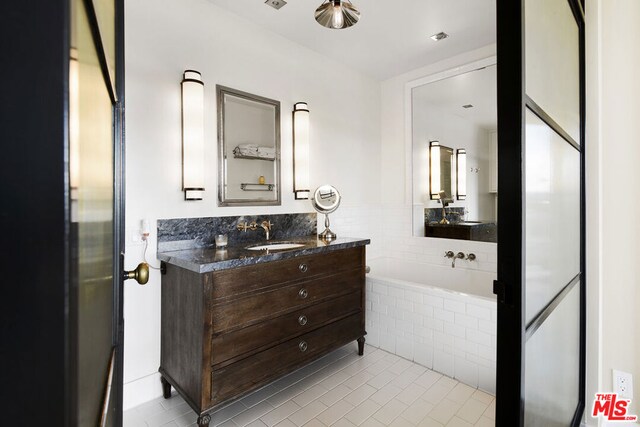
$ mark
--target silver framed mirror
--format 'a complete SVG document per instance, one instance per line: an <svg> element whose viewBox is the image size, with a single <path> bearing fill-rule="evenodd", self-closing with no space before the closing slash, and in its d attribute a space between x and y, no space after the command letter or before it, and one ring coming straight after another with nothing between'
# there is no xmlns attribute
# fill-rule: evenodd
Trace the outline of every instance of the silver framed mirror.
<svg viewBox="0 0 640 427"><path fill-rule="evenodd" d="M318 234L318 238L325 241L334 241L338 236L330 230L329 214L337 210L341 201L341 196L337 189L330 185L322 185L316 189L311 200L312 205L317 212L325 215L325 229L322 233Z"/></svg>
<svg viewBox="0 0 640 427"><path fill-rule="evenodd" d="M280 164L280 102L234 89L217 85L218 125L218 206L264 206L281 204Z"/></svg>

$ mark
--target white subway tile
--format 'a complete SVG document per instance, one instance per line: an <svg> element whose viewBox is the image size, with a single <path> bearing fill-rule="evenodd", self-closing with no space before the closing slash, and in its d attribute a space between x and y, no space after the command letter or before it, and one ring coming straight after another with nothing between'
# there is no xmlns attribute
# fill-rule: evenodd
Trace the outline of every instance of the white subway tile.
<svg viewBox="0 0 640 427"><path fill-rule="evenodd" d="M403 289L398 288L394 286L389 286L389 295L392 296L396 298L403 299L404 297L404 293Z"/></svg>
<svg viewBox="0 0 640 427"><path fill-rule="evenodd" d="M478 329L483 332L485 332L491 335L496 335L497 333L497 325L495 322L487 320L479 320L478 325Z"/></svg>
<svg viewBox="0 0 640 427"><path fill-rule="evenodd" d="M467 329L467 340L483 345L487 346L491 346L491 340L492 336L486 333L479 331L471 329Z"/></svg>
<svg viewBox="0 0 640 427"><path fill-rule="evenodd" d="M414 311L426 317L433 317L434 308L431 306L423 304L419 304L421 305L414 305Z"/></svg>
<svg viewBox="0 0 640 427"><path fill-rule="evenodd" d="M424 323L424 318L421 314L417 313L405 313L405 320L410 321L414 326L422 326Z"/></svg>
<svg viewBox="0 0 640 427"><path fill-rule="evenodd" d="M465 327L461 325L457 325L453 323L448 322L444 322L444 332L451 335L455 337L465 338L466 336L466 331Z"/></svg>
<svg viewBox="0 0 640 427"><path fill-rule="evenodd" d="M389 307L395 307L396 305L396 299L395 297L381 294L380 297L380 303L385 305Z"/></svg>
<svg viewBox="0 0 640 427"><path fill-rule="evenodd" d="M424 298L424 303L433 307L442 309L444 305L444 299L440 297L429 295L425 295Z"/></svg>
<svg viewBox="0 0 640 427"><path fill-rule="evenodd" d="M466 303L466 313L467 315L475 317L479 319L490 320L491 318L491 313L490 309L472 304Z"/></svg>
<svg viewBox="0 0 640 427"><path fill-rule="evenodd" d="M405 338L400 338L400 337L396 339L396 353L400 356L409 360L413 360L414 356L414 344L413 340Z"/></svg>
<svg viewBox="0 0 640 427"><path fill-rule="evenodd" d="M496 348L491 346L479 345L478 346L478 354L479 356L484 358L495 362L496 360Z"/></svg>
<svg viewBox="0 0 640 427"><path fill-rule="evenodd" d="M395 353L396 349L396 340L395 336L386 332L381 332L380 335L380 348L389 352L394 353Z"/></svg>
<svg viewBox="0 0 640 427"><path fill-rule="evenodd" d="M433 347L430 345L422 343L414 344L414 355L413 360L418 363L426 367L431 369L433 366Z"/></svg>
<svg viewBox="0 0 640 427"><path fill-rule="evenodd" d="M440 320L447 322L454 323L455 319L454 314L456 313L449 311L447 311L439 309L434 309L434 318Z"/></svg>
<svg viewBox="0 0 640 427"><path fill-rule="evenodd" d="M465 306L464 302L456 301L449 299L445 299L444 302L444 309L446 310L464 314L465 312Z"/></svg>
<svg viewBox="0 0 640 427"><path fill-rule="evenodd" d="M425 318L424 320L425 322L425 326L430 329L434 331L440 331L440 332L444 330L443 327L444 322L442 320L429 318Z"/></svg>
<svg viewBox="0 0 640 427"><path fill-rule="evenodd" d="M474 387L478 387L479 381L479 370L478 365L467 360L459 357L454 357L454 377L460 381L470 386Z"/></svg>
<svg viewBox="0 0 640 427"><path fill-rule="evenodd" d="M435 350L433 352L433 369L436 371L446 375L450 377L454 377L454 362L452 356L441 351Z"/></svg>
<svg viewBox="0 0 640 427"><path fill-rule="evenodd" d="M496 373L495 368L484 368L479 370L479 374L478 387L482 390L495 395Z"/></svg>
<svg viewBox="0 0 640 427"><path fill-rule="evenodd" d="M408 312L413 312L413 303L404 299L397 299L396 303L396 307L402 310L404 310Z"/></svg>
<svg viewBox="0 0 640 427"><path fill-rule="evenodd" d="M405 299L414 303L415 304L423 304L423 294L413 291L409 290L405 290Z"/></svg>
<svg viewBox="0 0 640 427"><path fill-rule="evenodd" d="M469 329L478 329L478 320L477 318L465 315L466 314L455 313L455 324L457 324Z"/></svg>

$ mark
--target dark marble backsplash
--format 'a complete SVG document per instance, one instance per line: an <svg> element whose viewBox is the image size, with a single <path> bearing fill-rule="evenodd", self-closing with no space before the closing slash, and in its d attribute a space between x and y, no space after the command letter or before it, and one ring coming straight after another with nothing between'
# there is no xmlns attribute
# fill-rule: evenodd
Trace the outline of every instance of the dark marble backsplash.
<svg viewBox="0 0 640 427"><path fill-rule="evenodd" d="M453 223L459 222L464 219L465 207L446 207L446 219ZM424 208L425 216L425 224L436 222L439 222L442 218L442 208Z"/></svg>
<svg viewBox="0 0 640 427"><path fill-rule="evenodd" d="M198 218L158 219L158 243L157 248L158 252L211 247L215 245L215 236L219 234L227 234L229 246L249 244L266 241L264 230L260 227L254 231L250 230L243 232L237 230L237 224L244 222L250 223L255 221L259 224L265 220L269 220L272 224L270 240L277 240L314 235L317 233L317 213L278 214L252 215L221 217Z"/></svg>

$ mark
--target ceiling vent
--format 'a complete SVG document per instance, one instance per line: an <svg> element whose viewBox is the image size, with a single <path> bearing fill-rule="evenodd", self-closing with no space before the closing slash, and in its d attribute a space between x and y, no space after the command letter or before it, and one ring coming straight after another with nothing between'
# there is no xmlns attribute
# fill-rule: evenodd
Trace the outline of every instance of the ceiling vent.
<svg viewBox="0 0 640 427"><path fill-rule="evenodd" d="M265 3L270 6L277 10L278 10L288 3L287 2L283 0L266 0Z"/></svg>
<svg viewBox="0 0 640 427"><path fill-rule="evenodd" d="M440 32L429 37L435 41L440 41L444 39L449 37L450 36L446 33L444 32Z"/></svg>

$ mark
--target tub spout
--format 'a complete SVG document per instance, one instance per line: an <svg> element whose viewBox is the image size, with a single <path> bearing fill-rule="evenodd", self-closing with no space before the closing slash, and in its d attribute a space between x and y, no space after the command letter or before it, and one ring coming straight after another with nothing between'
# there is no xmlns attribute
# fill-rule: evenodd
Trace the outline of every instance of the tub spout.
<svg viewBox="0 0 640 427"><path fill-rule="evenodd" d="M461 252L458 252L452 259L452 268L455 268L455 263L457 259L463 259L465 258L465 254Z"/></svg>

